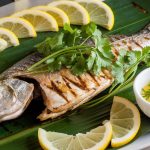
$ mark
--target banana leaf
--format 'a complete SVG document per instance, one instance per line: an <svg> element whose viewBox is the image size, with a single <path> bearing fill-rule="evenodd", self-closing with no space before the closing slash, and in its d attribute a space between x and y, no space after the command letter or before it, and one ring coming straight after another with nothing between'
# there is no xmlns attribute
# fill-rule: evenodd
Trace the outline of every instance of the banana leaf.
<svg viewBox="0 0 150 150"><path fill-rule="evenodd" d="M109 119L109 115L112 102L112 98L110 98L104 102L99 105L89 109L80 108L74 111L69 112L60 118L53 120L49 120L41 123L40 121L36 120L36 118L41 112L44 108L43 101L42 103L42 97L33 101L23 115L18 118L14 120L5 122L0 124L0 150L8 150L12 149L17 150L41 150L37 137L37 131L39 127L44 128L48 130L66 133L71 134L75 134L79 132L83 133L101 124L104 120ZM113 31L107 31L101 28L102 32L106 35L118 34L122 34L131 35L141 30L144 26L150 22L150 0L107 0L105 2L111 6L115 15L115 25ZM0 72L2 72L11 66L15 63L31 53L35 50L34 46L38 43L44 40L47 37L52 36L56 33L49 32L45 33L40 33L37 38L23 39L21 42L20 46L10 48L0 53ZM136 138L140 137L140 136L150 132L150 119L148 118L141 112L142 125L138 134ZM135 99L132 86L117 94L118 95L129 99L135 102ZM139 72L146 67L139 66ZM141 7L146 11L143 11L140 9ZM99 96L103 95L102 92ZM109 147L108 149L114 149ZM140 8L135 6L140 6Z"/></svg>

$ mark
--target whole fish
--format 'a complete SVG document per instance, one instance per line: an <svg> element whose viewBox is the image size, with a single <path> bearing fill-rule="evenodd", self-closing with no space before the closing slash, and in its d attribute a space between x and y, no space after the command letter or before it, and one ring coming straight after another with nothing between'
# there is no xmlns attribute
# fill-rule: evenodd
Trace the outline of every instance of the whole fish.
<svg viewBox="0 0 150 150"><path fill-rule="evenodd" d="M36 91L35 92L38 95L42 94L43 99L45 107L44 111L37 117L42 121L51 118L55 118L65 113L69 110L73 110L84 103L90 100L95 96L110 86L111 86L114 80L113 77L109 71L104 68L97 77L89 73L85 73L80 76L76 76L71 73L69 69L62 69L59 71L52 73L44 73L33 75L27 73L26 69L36 62L42 58L39 53L35 53L28 56L1 74L0 91L0 122L18 117L20 115L21 115L28 105L33 97L34 89L36 90L37 88L35 84L29 83L25 80L29 78L36 81L40 88L40 92ZM135 50L143 50L141 49L147 46L150 46L150 24L145 29L138 34L128 37L129 36L120 35L110 36L110 40L113 46L113 53L117 56L120 49Z"/></svg>

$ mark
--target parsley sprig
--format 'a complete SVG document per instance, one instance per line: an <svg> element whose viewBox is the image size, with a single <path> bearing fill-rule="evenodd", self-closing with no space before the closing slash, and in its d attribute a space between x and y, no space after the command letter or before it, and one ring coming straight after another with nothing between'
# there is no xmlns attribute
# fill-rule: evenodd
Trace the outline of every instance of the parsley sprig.
<svg viewBox="0 0 150 150"><path fill-rule="evenodd" d="M114 78L114 81L107 94L99 98L93 100L83 105L82 107L88 108L99 104L109 98L113 96L120 91L132 86L135 75L137 71L138 66L141 62L145 62L146 65L150 65L149 63L150 55L150 47L147 47L142 50L142 52L138 51L128 51L124 49L120 50L119 54L117 58L113 55L112 50L111 44L107 38L102 37L102 34L95 24L91 23L91 24L84 26L80 28L76 27L71 28L70 26L66 24L63 30L58 33L53 37L49 37L44 41L36 46L39 53L43 54L44 58L30 67L27 72L37 74L35 73L52 72L57 71L64 67L69 68L72 72L74 74L78 76L86 72L89 72L97 76L104 67L109 70Z"/></svg>
<svg viewBox="0 0 150 150"><path fill-rule="evenodd" d="M75 27L76 28L71 28L69 25L65 25L63 31L60 32L53 37L49 37L44 41L36 46L39 53L40 52L41 53L46 57L29 68L28 67L28 71L31 73L46 72L44 71L53 72L59 70L64 67L69 68L70 68L74 75L80 75L86 72L90 72L96 75L98 75L102 68L111 66L112 59L114 59L114 57L111 51L111 46L108 40L104 38L102 38L101 33L97 28L95 24L92 24L85 26L80 29ZM93 44L88 44L91 43Z"/></svg>
<svg viewBox="0 0 150 150"><path fill-rule="evenodd" d="M57 71L64 67L69 68L72 72L74 74L78 76L86 72L89 72L97 76L103 68L107 68L111 72L115 79L114 84L110 91L110 92L115 88L118 83L122 83L125 79L125 73L128 67L132 65L136 61L140 55L140 52L135 51L131 51L121 50L117 59L113 54L111 48L111 44L108 39L103 37L101 32L94 23L89 24L80 28L76 27L71 28L70 26L66 24L63 29L53 37L49 37L44 41L36 46L37 50L42 54L43 54L44 58L27 69L29 73L33 73L52 72Z"/></svg>

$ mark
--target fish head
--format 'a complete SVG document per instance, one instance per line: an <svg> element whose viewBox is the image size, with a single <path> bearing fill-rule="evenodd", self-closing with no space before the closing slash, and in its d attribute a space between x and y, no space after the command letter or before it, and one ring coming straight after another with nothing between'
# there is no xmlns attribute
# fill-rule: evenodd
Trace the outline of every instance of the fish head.
<svg viewBox="0 0 150 150"><path fill-rule="evenodd" d="M34 85L26 82L22 80L13 78L11 78L6 80L0 81L0 122L7 120L13 119L16 118L22 114L25 110L31 101L33 97Z"/></svg>

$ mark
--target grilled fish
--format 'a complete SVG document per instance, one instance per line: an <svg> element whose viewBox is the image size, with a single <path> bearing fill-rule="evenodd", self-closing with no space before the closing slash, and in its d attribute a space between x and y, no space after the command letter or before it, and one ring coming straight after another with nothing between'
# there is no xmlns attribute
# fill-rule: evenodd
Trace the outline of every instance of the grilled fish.
<svg viewBox="0 0 150 150"><path fill-rule="evenodd" d="M33 92L34 88L36 89L35 85L31 83L27 83L24 79L28 78L33 79L37 82L40 87L41 92L38 93L42 95L45 106L45 108L43 111L38 117L41 121L51 118L55 118L65 113L69 110L72 110L83 104L91 99L102 91L109 87L114 81L112 76L110 72L106 69L102 70L98 76L95 76L89 73L86 73L80 76L75 76L71 73L69 69L63 69L59 71L52 73L45 73L33 75L26 73L26 69L33 64L38 61L42 58L39 53L34 53L19 62L6 71L1 75L1 79L3 79L0 84L0 90L2 91L0 97L0 121L8 120L17 117L22 113L30 102L33 96ZM111 36L110 39L112 41L113 49L113 53L117 56L120 49L135 50L142 50L143 47L150 46L150 25L139 34L134 35L129 37L125 36ZM21 84L16 87L23 85L27 88L24 88L20 94L19 89L6 85L11 82L15 82L15 81ZM18 102L21 102L22 105L19 105ZM14 109L10 110L13 105ZM22 97L19 96L19 94L22 95ZM9 104L7 102L9 98ZM27 96L23 96L24 94Z"/></svg>

